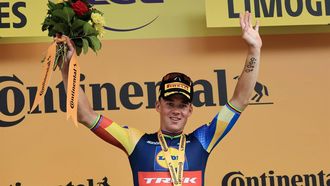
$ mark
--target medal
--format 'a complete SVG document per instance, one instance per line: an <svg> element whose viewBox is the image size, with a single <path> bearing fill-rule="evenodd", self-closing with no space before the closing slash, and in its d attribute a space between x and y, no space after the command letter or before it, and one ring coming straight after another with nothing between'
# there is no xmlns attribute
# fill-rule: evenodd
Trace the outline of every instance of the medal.
<svg viewBox="0 0 330 186"><path fill-rule="evenodd" d="M185 152L186 138L184 134L181 134L179 147L178 162L176 167L174 163L173 162L172 157L170 151L163 135L160 130L158 133L158 139L159 141L164 154L164 157L170 173L171 177L173 181L173 185L176 186L182 186L183 174L184 164L185 156Z"/></svg>

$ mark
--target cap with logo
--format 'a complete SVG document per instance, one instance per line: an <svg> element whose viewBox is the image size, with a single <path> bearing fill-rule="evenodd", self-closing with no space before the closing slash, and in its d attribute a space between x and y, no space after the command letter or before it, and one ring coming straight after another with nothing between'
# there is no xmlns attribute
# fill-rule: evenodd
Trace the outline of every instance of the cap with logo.
<svg viewBox="0 0 330 186"><path fill-rule="evenodd" d="M182 73L176 72L171 72L164 76L162 80L159 88L160 92L159 98L163 98L165 99L172 95L176 94L180 94L186 98L188 102L192 102L193 98L193 83L191 79L186 75Z"/></svg>

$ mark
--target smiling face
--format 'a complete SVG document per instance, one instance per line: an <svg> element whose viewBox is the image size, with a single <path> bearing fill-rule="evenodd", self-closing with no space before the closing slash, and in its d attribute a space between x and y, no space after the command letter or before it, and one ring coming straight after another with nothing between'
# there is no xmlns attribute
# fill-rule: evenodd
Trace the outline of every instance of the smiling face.
<svg viewBox="0 0 330 186"><path fill-rule="evenodd" d="M169 97L165 99L161 98L160 100L156 102L156 109L158 113L159 111L160 117L160 126L162 131L165 131L171 133L181 133L183 130L187 122L188 118L192 113L193 107L192 109L192 104L187 102L183 99L182 95L176 95L178 94L170 96Z"/></svg>

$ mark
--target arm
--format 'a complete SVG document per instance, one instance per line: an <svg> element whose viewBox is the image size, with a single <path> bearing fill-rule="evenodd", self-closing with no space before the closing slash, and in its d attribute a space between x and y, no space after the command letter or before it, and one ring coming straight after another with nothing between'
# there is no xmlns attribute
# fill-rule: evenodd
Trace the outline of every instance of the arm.
<svg viewBox="0 0 330 186"><path fill-rule="evenodd" d="M257 21L255 28L252 27L251 20L251 14L248 12L246 12L245 15L240 14L240 23L242 31L242 37L248 46L248 52L243 71L240 76L235 89L234 94L230 101L230 103L238 109L242 111L248 106L249 100L254 89L255 84L257 80L259 70L260 58L260 54L262 43L259 33L259 22Z"/></svg>
<svg viewBox="0 0 330 186"><path fill-rule="evenodd" d="M105 141L121 149L129 155L133 152L135 146L144 133L141 132L133 128L122 127L116 123L109 119L103 116L100 117L95 126L94 127L94 122L98 119L98 115L92 108L84 92L80 86L79 93L77 118L79 122L83 124L87 127L91 129L95 134ZM67 58L61 70L61 72L65 89L67 88L68 78L69 62L75 50L70 40L67 36L62 36L67 44L68 48Z"/></svg>
<svg viewBox="0 0 330 186"><path fill-rule="evenodd" d="M209 124L204 125L194 131L193 134L200 142L204 149L209 153L213 150L216 145L221 141L232 128L236 122L240 115L240 111L244 110L248 104L250 98L256 82L258 74L259 69L260 57L260 51L262 44L262 42L258 32L259 26L258 21L254 30L251 24L251 13L246 12L244 16L240 13L240 23L242 30L242 37L248 45L248 53L243 71L241 74L235 89L234 94L229 104L226 104ZM231 107L235 105L235 108Z"/></svg>
<svg viewBox="0 0 330 186"><path fill-rule="evenodd" d="M79 87L79 91L78 108L77 118L78 122L79 122L85 125L86 127L91 128L98 115L92 108L84 92L81 87ZM69 38L67 36L63 36L67 44L68 48L67 57L66 61L65 61L62 69L61 70L62 77L65 89L67 89L68 79L69 63L72 56L75 51L75 49Z"/></svg>

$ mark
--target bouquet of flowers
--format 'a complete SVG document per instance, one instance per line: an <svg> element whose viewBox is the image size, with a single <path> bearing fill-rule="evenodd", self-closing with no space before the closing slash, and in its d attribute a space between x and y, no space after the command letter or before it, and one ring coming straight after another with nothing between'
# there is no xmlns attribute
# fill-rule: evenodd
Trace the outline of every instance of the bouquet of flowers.
<svg viewBox="0 0 330 186"><path fill-rule="evenodd" d="M102 12L96 9L86 0L59 0L55 3L49 0L48 3L48 10L47 15L42 25L42 31L48 30L48 36L52 37L59 36L63 34L67 36L74 42L77 54L79 56L82 52L86 54L89 46L94 52L96 52L101 49L101 43L98 37L103 37L105 31L104 29L105 21ZM65 43L59 43L56 48L56 55L53 70L56 68L58 61L62 56L63 60L65 58L67 49Z"/></svg>
<svg viewBox="0 0 330 186"><path fill-rule="evenodd" d="M97 10L86 0L59 0L55 3L49 0L48 3L48 10L47 15L42 25L42 30L44 31L48 30L48 36L54 37L55 42L52 43L48 49L46 55L42 61L43 62L43 66L41 82L38 86L37 93L31 111L33 111L42 100L45 95L52 73L56 68L60 59L62 59L62 66L67 56L68 49L66 44L67 38L61 37L63 34L70 38L74 44L77 52L72 54L69 65L67 92L67 118L71 117L76 125L77 127L77 113L78 97L80 81L80 69L77 58L82 52L87 53L89 47L95 52L101 49L101 41L98 39L104 35L104 26L105 22L103 17L103 13ZM49 70L52 66L54 70Z"/></svg>

